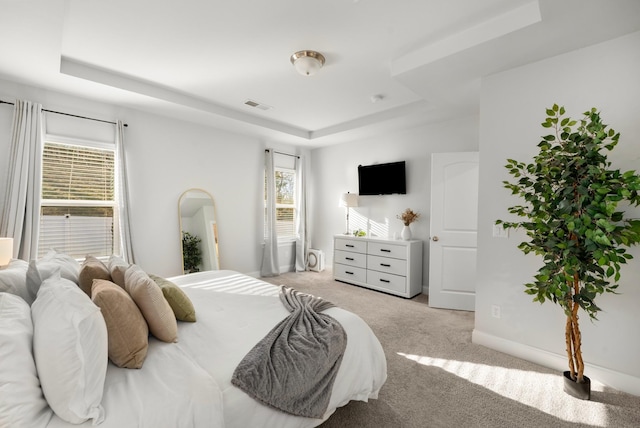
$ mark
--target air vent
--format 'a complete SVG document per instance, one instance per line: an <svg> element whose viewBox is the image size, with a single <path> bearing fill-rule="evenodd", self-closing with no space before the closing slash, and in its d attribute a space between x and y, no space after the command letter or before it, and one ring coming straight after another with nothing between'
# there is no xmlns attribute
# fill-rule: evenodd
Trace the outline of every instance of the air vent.
<svg viewBox="0 0 640 428"><path fill-rule="evenodd" d="M253 100L252 100L247 99L244 103L245 105L265 111L273 109L273 107Z"/></svg>

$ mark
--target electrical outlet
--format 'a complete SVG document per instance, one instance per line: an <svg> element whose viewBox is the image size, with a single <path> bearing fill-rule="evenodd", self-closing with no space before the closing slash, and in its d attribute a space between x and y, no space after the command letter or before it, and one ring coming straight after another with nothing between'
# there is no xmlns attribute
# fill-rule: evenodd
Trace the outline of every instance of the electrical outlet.
<svg viewBox="0 0 640 428"><path fill-rule="evenodd" d="M496 305L492 305L491 308L491 313L492 317L497 318L501 318L501 310L500 306Z"/></svg>
<svg viewBox="0 0 640 428"><path fill-rule="evenodd" d="M502 226L502 224L494 224L493 227L493 237L504 238L508 238L509 236L509 231Z"/></svg>

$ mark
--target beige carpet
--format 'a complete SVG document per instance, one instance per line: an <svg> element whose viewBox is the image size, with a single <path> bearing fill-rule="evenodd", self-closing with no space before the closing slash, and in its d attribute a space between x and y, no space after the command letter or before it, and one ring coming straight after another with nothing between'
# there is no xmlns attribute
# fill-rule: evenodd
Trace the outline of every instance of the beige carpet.
<svg viewBox="0 0 640 428"><path fill-rule="evenodd" d="M388 363L388 378L377 399L367 402L352 402L340 408L321 428L368 427L385 428L444 427L640 427L640 397L619 392L593 382L591 401L578 400L562 392L562 374L526 361L471 343L474 313L429 308L427 296L420 295L410 300L335 281L328 270L323 272L288 273L266 280L274 284L283 284L326 299L357 314L367 322L383 345Z"/></svg>

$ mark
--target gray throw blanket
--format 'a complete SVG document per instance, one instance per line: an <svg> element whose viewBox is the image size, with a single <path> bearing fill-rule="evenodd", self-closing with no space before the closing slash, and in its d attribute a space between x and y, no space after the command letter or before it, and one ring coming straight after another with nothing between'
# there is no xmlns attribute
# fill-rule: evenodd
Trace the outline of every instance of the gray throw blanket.
<svg viewBox="0 0 640 428"><path fill-rule="evenodd" d="M287 287L280 286L280 299L291 314L277 325L247 354L234 371L231 382L255 399L274 408L294 415L321 419L328 407L332 389L346 346L347 336L339 322L330 316L320 312L335 305L317 297L301 293Z"/></svg>

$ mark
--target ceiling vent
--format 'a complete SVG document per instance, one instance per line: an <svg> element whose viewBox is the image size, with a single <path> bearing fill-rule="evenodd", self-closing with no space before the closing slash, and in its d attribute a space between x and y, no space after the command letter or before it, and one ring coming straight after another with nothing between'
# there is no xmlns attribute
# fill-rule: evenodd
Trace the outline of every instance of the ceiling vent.
<svg viewBox="0 0 640 428"><path fill-rule="evenodd" d="M273 107L265 104L264 103L260 103L256 101L247 99L244 103L245 105L265 111L273 109Z"/></svg>

